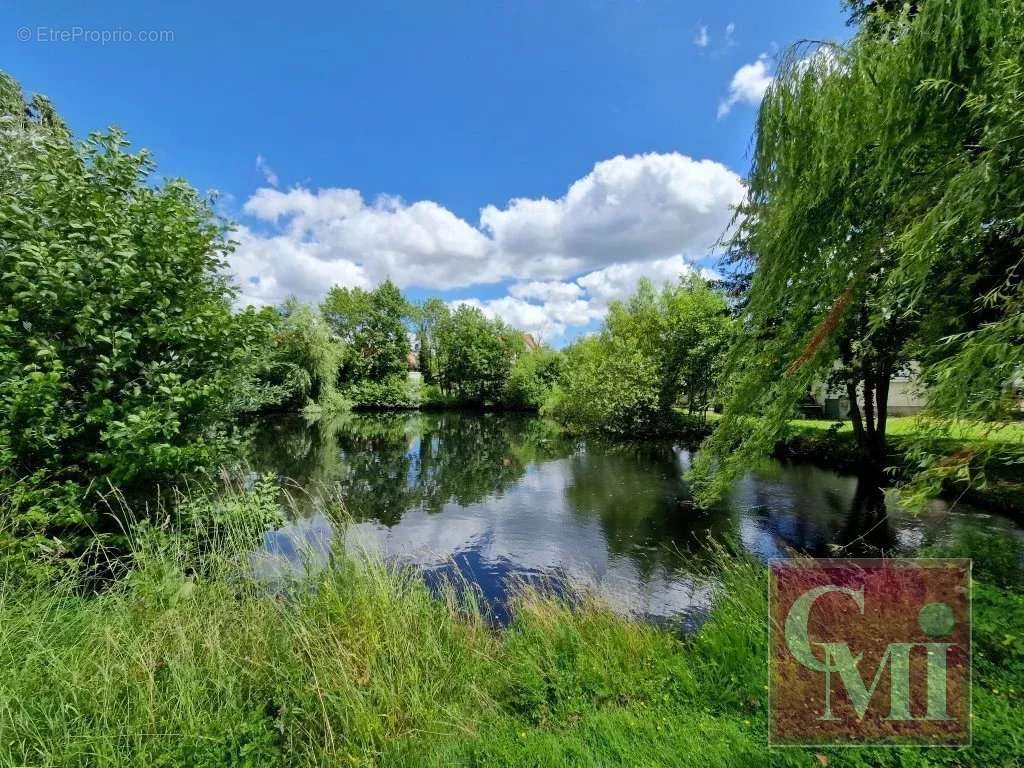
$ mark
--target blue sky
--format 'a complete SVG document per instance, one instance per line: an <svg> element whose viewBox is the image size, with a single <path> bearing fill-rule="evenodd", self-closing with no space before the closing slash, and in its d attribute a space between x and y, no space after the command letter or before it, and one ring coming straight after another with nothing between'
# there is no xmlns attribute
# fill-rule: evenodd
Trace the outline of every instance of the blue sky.
<svg viewBox="0 0 1024 768"><path fill-rule="evenodd" d="M367 286L389 276L415 298L431 294L471 301L558 344L596 326L608 301L628 293L641 275L667 280L687 269L714 265L711 246L741 191L757 104L781 48L801 39L838 39L849 35L838 0L688 2L660 0L407 2L281 4L108 2L99 10L78 2L22 2L9 7L0 37L0 64L30 91L48 94L79 135L114 123L154 153L162 174L184 176L199 188L222 191L221 209L239 223L240 249L231 262L246 300L272 303L291 293L316 301L333 282ZM156 33L157 41L140 41L139 32Z"/></svg>

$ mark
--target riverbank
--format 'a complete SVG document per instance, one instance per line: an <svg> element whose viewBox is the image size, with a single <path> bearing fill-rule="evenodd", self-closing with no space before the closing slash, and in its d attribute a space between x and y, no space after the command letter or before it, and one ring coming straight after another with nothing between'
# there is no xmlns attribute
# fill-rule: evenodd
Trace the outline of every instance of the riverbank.
<svg viewBox="0 0 1024 768"><path fill-rule="evenodd" d="M303 581L262 587L249 579L249 548L261 539L260 529L237 521L264 517L268 501L257 492L194 505L226 524L196 540L152 530L133 537L133 566L101 596L83 596L69 579L55 585L5 577L0 592L0 664L5 671L2 687L0 765L137 765L188 766L417 765L679 765L710 766L815 765L1004 765L1024 751L1024 739L1015 714L1024 685L1024 601L1018 592L997 585L1001 574L980 568L975 594L974 745L966 750L892 750L766 749L766 570L757 562L720 553L707 575L718 585L709 620L690 637L624 618L585 596L574 605L529 591L519 598L514 622L505 630L493 631L475 607L449 593L435 598L411 572L389 570L379 562L357 563L336 551L333 567ZM1003 562L986 553L984 563Z"/></svg>
<svg viewBox="0 0 1024 768"><path fill-rule="evenodd" d="M960 424L937 436L927 436L927 424L916 417L894 417L889 420L887 435L889 450L888 464L897 479L908 469L907 457L917 441L927 437L946 454L988 451L997 457L988 462L986 483L981 487L953 481L945 483L942 490L944 498L961 500L990 511L1019 519L1024 518L1024 422L1006 424L997 429L975 424ZM779 459L801 461L828 468L854 473L859 470L861 462L850 422L800 419L788 423L785 437L776 444L774 455Z"/></svg>
<svg viewBox="0 0 1024 768"><path fill-rule="evenodd" d="M1024 421L995 427L975 424L959 424L949 431L927 436L933 446L950 455L986 452L993 456L986 464L987 477L984 485L948 482L942 486L942 498L967 502L983 509L1020 520L1024 519ZM855 474L861 470L861 460L850 421L795 419L789 421L783 438L774 446L773 457L785 461L812 464L822 468ZM699 448L701 441L712 433L719 418L718 414L708 413L704 419L679 412L653 426L648 432L632 435L625 441L658 438L675 439L693 449ZM916 417L890 417L887 430L889 479L899 479L909 467L907 457L917 442L926 437L927 423ZM435 398L404 406L355 407L352 412L373 413L433 412L513 414L537 413L535 408L516 408L498 405L474 406L452 400L442 401ZM575 430L564 424L558 424L561 431L572 438L593 435L591 431ZM320 412L307 410L303 414L310 418L329 417L338 413L329 411ZM623 442L623 435L596 433L611 441Z"/></svg>

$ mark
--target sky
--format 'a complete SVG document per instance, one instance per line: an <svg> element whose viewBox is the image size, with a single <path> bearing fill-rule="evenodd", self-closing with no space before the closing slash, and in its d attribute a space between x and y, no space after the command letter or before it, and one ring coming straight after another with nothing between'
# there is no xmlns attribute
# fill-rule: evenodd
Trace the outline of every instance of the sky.
<svg viewBox="0 0 1024 768"><path fill-rule="evenodd" d="M718 242L743 194L757 107L784 49L801 40L842 40L850 35L838 0L501 0L268 3L246 2L105 3L101 9L82 2L7 2L0 30L0 67L20 81L26 92L47 94L78 136L116 124L126 131L133 145L150 149L162 176L184 177L202 191L218 191L217 210L234 223L237 248L229 262L243 304L275 304L292 295L317 303L332 285L370 287L391 278L415 301L435 294L452 303L468 302L559 347L598 326L610 301L628 296L642 276L659 283L696 270L716 270Z"/></svg>

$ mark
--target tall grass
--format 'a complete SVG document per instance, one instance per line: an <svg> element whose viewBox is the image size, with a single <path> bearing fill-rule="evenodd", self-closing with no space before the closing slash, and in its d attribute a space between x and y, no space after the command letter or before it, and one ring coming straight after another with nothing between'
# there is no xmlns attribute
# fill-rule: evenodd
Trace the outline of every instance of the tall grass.
<svg viewBox="0 0 1024 768"><path fill-rule="evenodd" d="M131 529L131 555L118 579L100 594L85 594L77 577L46 583L5 576L0 587L0 764L41 766L638 765L732 766L850 764L860 765L1011 764L1024 750L1012 707L1024 685L1020 650L1005 645L1000 635L1022 631L1022 618L1002 616L1017 598L999 591L980 609L1000 618L981 646L1005 659L986 666L977 682L975 747L969 751L903 750L770 750L766 749L766 578L762 565L721 552L716 559L719 600L705 625L690 638L621 617L588 597L568 603L536 591L523 591L511 627L495 631L457 589L433 596L413 573L335 551L331 567L289 583L263 584L253 578L251 554L277 502L275 487L261 483L217 499L200 496L179 503L177 531L147 525ZM194 515L219 522L187 536Z"/></svg>

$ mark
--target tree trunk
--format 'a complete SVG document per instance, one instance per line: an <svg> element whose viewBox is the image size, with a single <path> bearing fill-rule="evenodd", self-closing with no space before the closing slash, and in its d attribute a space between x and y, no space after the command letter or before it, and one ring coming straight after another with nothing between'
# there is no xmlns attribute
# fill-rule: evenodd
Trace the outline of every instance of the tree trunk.
<svg viewBox="0 0 1024 768"><path fill-rule="evenodd" d="M848 338L839 341L841 359L849 374L845 379L846 391L850 406L850 417L862 464L862 472L876 474L883 470L886 462L886 414L891 366L887 360L875 368L865 359L860 366L854 366L852 350ZM859 388L863 403L863 414L857 397Z"/></svg>
<svg viewBox="0 0 1024 768"><path fill-rule="evenodd" d="M884 465L887 455L887 443L886 438L888 397L892 372L892 364L886 360L880 367L879 378L876 387L877 424L875 431L875 440L874 453L878 457L880 466Z"/></svg>

